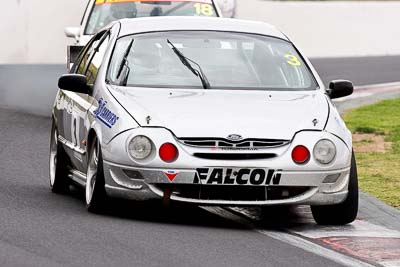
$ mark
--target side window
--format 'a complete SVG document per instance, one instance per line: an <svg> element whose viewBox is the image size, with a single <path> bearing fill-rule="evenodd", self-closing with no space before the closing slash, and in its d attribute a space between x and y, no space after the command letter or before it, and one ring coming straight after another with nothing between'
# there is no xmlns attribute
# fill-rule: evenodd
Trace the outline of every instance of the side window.
<svg viewBox="0 0 400 267"><path fill-rule="evenodd" d="M108 34L98 42L95 46L95 52L87 68L86 74L88 83L89 85L93 85L95 81L102 62L109 43L109 34Z"/></svg>
<svg viewBox="0 0 400 267"><path fill-rule="evenodd" d="M85 74L88 63L92 57L94 53L96 48L98 47L100 40L103 40L104 32L100 33L99 33L92 38L86 46L83 51L80 55L77 61L78 63L79 61L79 65L75 66L74 73L79 74Z"/></svg>

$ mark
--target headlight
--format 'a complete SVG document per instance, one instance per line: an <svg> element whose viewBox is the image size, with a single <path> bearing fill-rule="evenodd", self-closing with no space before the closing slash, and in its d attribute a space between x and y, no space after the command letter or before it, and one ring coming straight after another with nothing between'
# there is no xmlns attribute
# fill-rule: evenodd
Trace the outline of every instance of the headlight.
<svg viewBox="0 0 400 267"><path fill-rule="evenodd" d="M314 157L319 163L323 164L327 164L331 163L334 159L336 155L336 147L332 141L325 139L321 139L323 140L318 141L314 147L313 153Z"/></svg>
<svg viewBox="0 0 400 267"><path fill-rule="evenodd" d="M140 135L135 137L129 142L128 150L132 158L137 160L141 160L145 159L151 155L153 148L153 146L151 140L145 136Z"/></svg>

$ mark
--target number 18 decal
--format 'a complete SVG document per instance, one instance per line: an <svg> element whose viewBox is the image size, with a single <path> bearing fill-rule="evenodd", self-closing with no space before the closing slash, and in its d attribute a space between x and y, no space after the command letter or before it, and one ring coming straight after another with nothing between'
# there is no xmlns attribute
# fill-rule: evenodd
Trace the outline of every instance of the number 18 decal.
<svg viewBox="0 0 400 267"><path fill-rule="evenodd" d="M299 59L294 55L290 54L287 54L283 56L287 59L288 59L287 62L289 65L296 66L301 66L301 63Z"/></svg>
<svg viewBox="0 0 400 267"><path fill-rule="evenodd" d="M196 14L198 15L211 16L213 15L213 9L211 5L207 4L195 3L194 6L196 10Z"/></svg>

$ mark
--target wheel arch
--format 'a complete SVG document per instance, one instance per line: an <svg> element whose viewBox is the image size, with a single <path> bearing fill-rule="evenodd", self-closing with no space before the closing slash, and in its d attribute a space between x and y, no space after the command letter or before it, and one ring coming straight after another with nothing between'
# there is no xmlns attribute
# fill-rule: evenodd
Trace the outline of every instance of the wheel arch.
<svg viewBox="0 0 400 267"><path fill-rule="evenodd" d="M88 133L86 149L87 150L87 154L88 154L95 138L96 137L98 137L98 135L95 129L93 128L91 128Z"/></svg>

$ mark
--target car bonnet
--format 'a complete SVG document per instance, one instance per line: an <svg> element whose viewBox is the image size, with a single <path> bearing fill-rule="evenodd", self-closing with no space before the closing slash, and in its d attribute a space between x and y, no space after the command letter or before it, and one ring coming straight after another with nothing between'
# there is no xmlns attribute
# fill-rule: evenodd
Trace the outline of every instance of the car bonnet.
<svg viewBox="0 0 400 267"><path fill-rule="evenodd" d="M219 137L224 138L232 134L237 134L247 138L292 139L297 132L303 130L323 130L329 114L329 108L326 97L321 91L275 91L237 90L199 90L138 88L120 87L113 87L111 92L118 101L142 127L164 127L170 130L178 137Z"/></svg>

